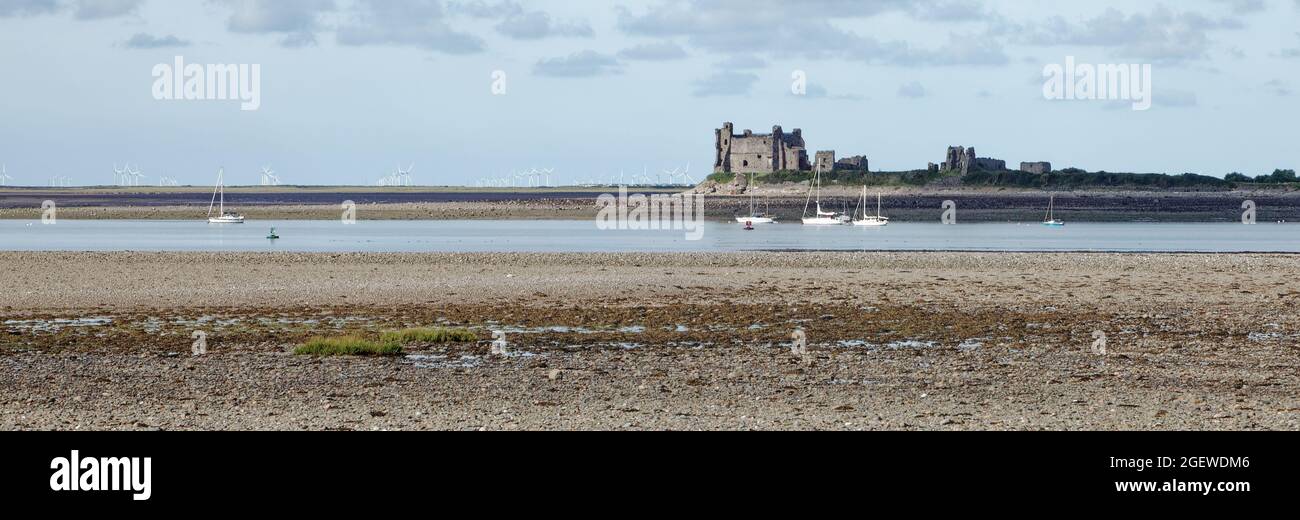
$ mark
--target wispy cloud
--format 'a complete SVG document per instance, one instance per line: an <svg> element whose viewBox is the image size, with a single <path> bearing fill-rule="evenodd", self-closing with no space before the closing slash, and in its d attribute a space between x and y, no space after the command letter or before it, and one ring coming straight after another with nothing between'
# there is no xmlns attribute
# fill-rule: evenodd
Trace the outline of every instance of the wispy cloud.
<svg viewBox="0 0 1300 520"><path fill-rule="evenodd" d="M60 9L60 4L55 0L0 0L0 17L17 17L34 16L54 13Z"/></svg>
<svg viewBox="0 0 1300 520"><path fill-rule="evenodd" d="M687 52L678 44L671 42L663 42L659 43L652 43L639 45L625 49L619 52L619 57L628 60L659 61L666 61L682 59L687 57Z"/></svg>
<svg viewBox="0 0 1300 520"><path fill-rule="evenodd" d="M927 96L928 92L921 83L917 81L913 81L900 86L897 93L901 97L911 99L919 99Z"/></svg>
<svg viewBox="0 0 1300 520"><path fill-rule="evenodd" d="M336 7L334 0L213 0L217 3L225 6L231 10L231 14L227 21L227 28L232 32L244 34L275 34L281 36L280 44L287 47L299 47L316 44L317 34L322 28L320 17L326 13L334 11Z"/></svg>
<svg viewBox="0 0 1300 520"><path fill-rule="evenodd" d="M574 53L567 56L540 60L535 64L533 69L534 73L540 76L572 78L579 77L588 77L619 74L623 72L617 58L589 50Z"/></svg>
<svg viewBox="0 0 1300 520"><path fill-rule="evenodd" d="M150 49L163 48L186 47L192 45L189 41L181 39L173 35L155 36L145 33L137 33L123 43L123 47L134 49Z"/></svg>
<svg viewBox="0 0 1300 520"><path fill-rule="evenodd" d="M105 19L137 14L139 8L145 0L76 0L74 18L81 20L94 20Z"/></svg>

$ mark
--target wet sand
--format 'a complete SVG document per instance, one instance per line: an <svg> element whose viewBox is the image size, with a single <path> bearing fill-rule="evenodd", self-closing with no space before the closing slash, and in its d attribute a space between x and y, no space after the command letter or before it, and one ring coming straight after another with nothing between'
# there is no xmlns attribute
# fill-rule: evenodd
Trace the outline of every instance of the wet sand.
<svg viewBox="0 0 1300 520"><path fill-rule="evenodd" d="M610 254L252 254L204 253L0 253L6 282L0 321L0 429L1274 429L1295 430L1300 424L1300 317L1300 263L1294 255L918 253ZM292 347L316 334L370 334L394 328L435 324L470 327L481 335L477 343L408 346L409 357L321 359L291 355ZM807 362L790 354L791 332L804 329L811 354ZM512 355L488 355L491 330L506 330ZM195 330L207 334L207 355L190 355ZM1106 335L1107 355L1091 352L1098 331Z"/></svg>

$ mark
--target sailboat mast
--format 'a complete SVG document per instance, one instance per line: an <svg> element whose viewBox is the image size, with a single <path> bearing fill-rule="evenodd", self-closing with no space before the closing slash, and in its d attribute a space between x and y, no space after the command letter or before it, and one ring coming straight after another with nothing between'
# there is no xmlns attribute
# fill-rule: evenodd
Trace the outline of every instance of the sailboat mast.
<svg viewBox="0 0 1300 520"><path fill-rule="evenodd" d="M877 216L878 220L881 216L881 195L878 191L877 198L878 206Z"/></svg>
<svg viewBox="0 0 1300 520"><path fill-rule="evenodd" d="M753 193L754 186L755 174L751 171L750 178L748 188L750 191L750 215L753 216L754 214L754 191Z"/></svg>
<svg viewBox="0 0 1300 520"><path fill-rule="evenodd" d="M220 188L222 171L220 169L217 184L214 188L214 192L209 206L208 217L211 217L212 213L213 206L215 205L218 192Z"/></svg>

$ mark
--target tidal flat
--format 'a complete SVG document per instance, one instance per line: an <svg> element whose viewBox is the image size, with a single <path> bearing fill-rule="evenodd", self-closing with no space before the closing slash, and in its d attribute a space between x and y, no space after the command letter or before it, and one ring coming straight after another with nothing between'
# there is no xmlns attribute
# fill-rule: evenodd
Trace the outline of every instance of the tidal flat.
<svg viewBox="0 0 1300 520"><path fill-rule="evenodd" d="M1300 264L1294 255L1242 254L964 253L549 253L545 254L211 253L0 253L7 283L0 307L0 429L982 429L1297 429L1300 418ZM294 348L316 336L377 337L386 331L429 326L458 327L474 332L475 341L406 345L400 356L295 356ZM791 355L795 330L804 331L809 356ZM203 333L205 352L195 356L196 330Z"/></svg>

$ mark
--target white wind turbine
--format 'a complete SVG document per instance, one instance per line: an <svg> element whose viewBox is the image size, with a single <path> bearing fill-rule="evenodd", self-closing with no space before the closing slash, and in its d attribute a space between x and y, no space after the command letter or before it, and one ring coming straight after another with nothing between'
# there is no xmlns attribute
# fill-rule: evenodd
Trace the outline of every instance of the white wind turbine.
<svg viewBox="0 0 1300 520"><path fill-rule="evenodd" d="M669 184L675 183L675 179L676 179L680 172L680 167L669 170L665 169L663 172L663 175L667 176ZM662 179L660 179L660 183L662 183Z"/></svg>
<svg viewBox="0 0 1300 520"><path fill-rule="evenodd" d="M411 163L404 171L399 164L397 168L396 177L398 185L411 186L413 182L413 179L411 173L414 167L414 163Z"/></svg>
<svg viewBox="0 0 1300 520"><path fill-rule="evenodd" d="M0 165L0 186L7 186L9 182L13 180L13 178L7 174L7 165Z"/></svg>
<svg viewBox="0 0 1300 520"><path fill-rule="evenodd" d="M262 167L261 182L261 186L277 186L281 184L279 177L275 175L275 171L265 166Z"/></svg>
<svg viewBox="0 0 1300 520"><path fill-rule="evenodd" d="M119 169L114 162L113 168L115 176L114 184L118 186L126 186L127 176L126 178L127 170L125 169Z"/></svg>
<svg viewBox="0 0 1300 520"><path fill-rule="evenodd" d="M139 169L132 169L128 164L127 167L128 173L131 177L131 185L135 186L139 186L144 176Z"/></svg>

